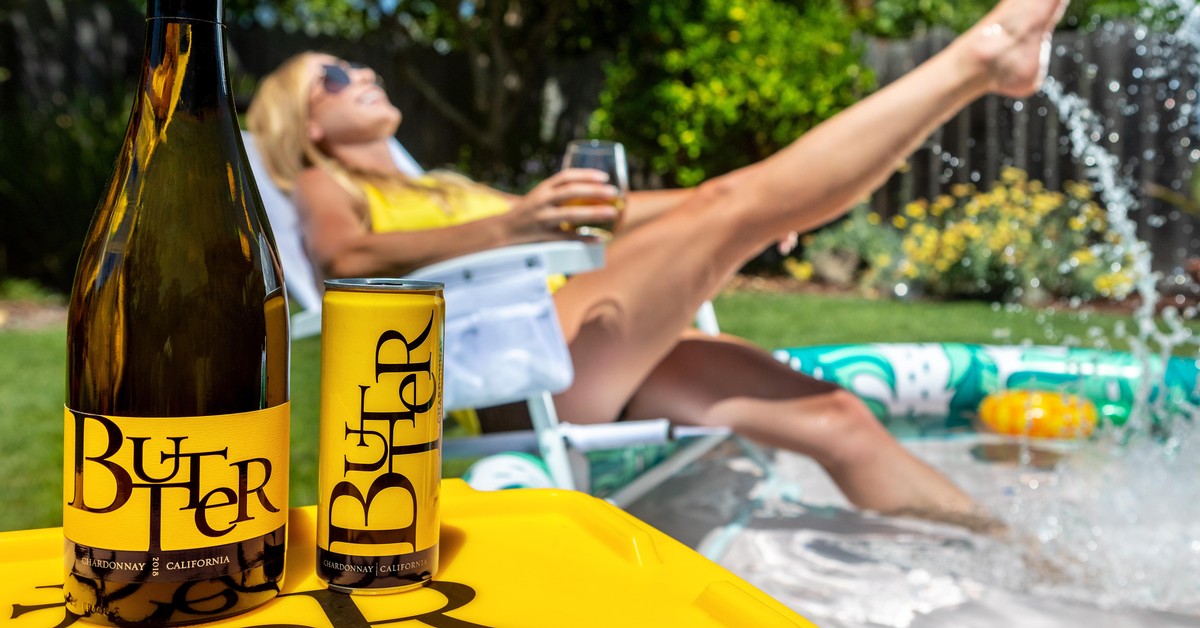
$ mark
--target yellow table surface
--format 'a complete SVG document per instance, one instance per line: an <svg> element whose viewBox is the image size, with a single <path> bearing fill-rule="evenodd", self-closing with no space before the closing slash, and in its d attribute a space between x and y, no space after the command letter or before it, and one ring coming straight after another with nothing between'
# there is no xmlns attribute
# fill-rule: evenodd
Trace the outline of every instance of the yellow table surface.
<svg viewBox="0 0 1200 628"><path fill-rule="evenodd" d="M414 591L385 595L346 595L329 591L315 575L315 507L295 508L290 511L286 579L282 595L259 609L213 625L247 627L327 627L346 628L428 626L443 628L470 628L474 626L551 627L658 627L733 626L759 628L814 625L741 579L650 526L599 499L572 491L525 489L485 493L474 491L458 479L443 482L440 570L431 585ZM85 624L65 615L61 589L63 580L62 533L58 528L0 533L0 626L49 628Z"/></svg>

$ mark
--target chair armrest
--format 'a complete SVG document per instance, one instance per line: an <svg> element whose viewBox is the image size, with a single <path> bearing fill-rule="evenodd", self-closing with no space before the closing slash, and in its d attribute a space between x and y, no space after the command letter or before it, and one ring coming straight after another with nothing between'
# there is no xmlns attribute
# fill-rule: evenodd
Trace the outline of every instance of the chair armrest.
<svg viewBox="0 0 1200 628"><path fill-rule="evenodd" d="M474 268L501 266L527 259L542 259L548 274L576 274L597 269L604 265L604 245L583 243L578 241L557 241L510 246L482 251L458 257L421 268L411 273L407 277L413 279L444 276L448 273L463 272L469 274Z"/></svg>

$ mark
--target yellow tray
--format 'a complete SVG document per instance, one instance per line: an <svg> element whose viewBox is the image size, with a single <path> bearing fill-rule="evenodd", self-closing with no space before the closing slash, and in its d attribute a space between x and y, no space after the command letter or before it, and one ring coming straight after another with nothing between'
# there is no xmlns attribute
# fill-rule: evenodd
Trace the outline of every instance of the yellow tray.
<svg viewBox="0 0 1200 628"><path fill-rule="evenodd" d="M209 626L346 628L429 626L463 628L478 626L546 627L629 626L741 626L759 628L814 625L736 576L651 527L607 503L579 492L527 489L486 493L474 491L458 479L443 483L443 512L439 572L429 587L391 595L351 596L328 591L314 573L315 508L292 508L289 521L289 546L285 588L281 596L255 611ZM60 528L0 533L0 626L49 628L71 625L62 602L63 542Z"/></svg>

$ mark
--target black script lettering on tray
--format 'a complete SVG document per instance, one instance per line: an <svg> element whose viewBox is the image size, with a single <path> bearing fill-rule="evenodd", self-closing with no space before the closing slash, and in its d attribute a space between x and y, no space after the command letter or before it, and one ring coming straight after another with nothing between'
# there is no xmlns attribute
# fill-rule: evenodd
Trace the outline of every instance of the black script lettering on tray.
<svg viewBox="0 0 1200 628"><path fill-rule="evenodd" d="M384 625L407 621L417 621L434 628L488 628L487 625L474 623L450 616L453 611L466 607L476 596L475 589L465 584L447 581L428 581L425 586L445 595L446 601L441 608L414 615L369 621L354 602L352 597L325 589L281 595L279 599L302 596L311 598L318 603L329 623L340 628L370 628L375 625ZM13 603L10 618L15 620L31 614L58 609L63 619L52 628L63 628L74 625L80 617L65 610L65 603L61 602L31 605ZM259 624L248 628L306 628L313 624ZM62 589L61 585L36 586L36 589ZM48 618L56 616L45 612ZM47 628L52 627L47 621Z"/></svg>

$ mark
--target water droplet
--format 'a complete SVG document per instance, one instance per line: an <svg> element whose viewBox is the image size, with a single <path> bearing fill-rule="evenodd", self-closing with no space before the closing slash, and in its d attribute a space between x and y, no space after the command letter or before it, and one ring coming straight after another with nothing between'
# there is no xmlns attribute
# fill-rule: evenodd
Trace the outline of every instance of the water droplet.
<svg viewBox="0 0 1200 628"><path fill-rule="evenodd" d="M1114 80L1109 83L1108 87L1110 92L1115 93L1120 90L1120 84L1118 81Z"/></svg>

